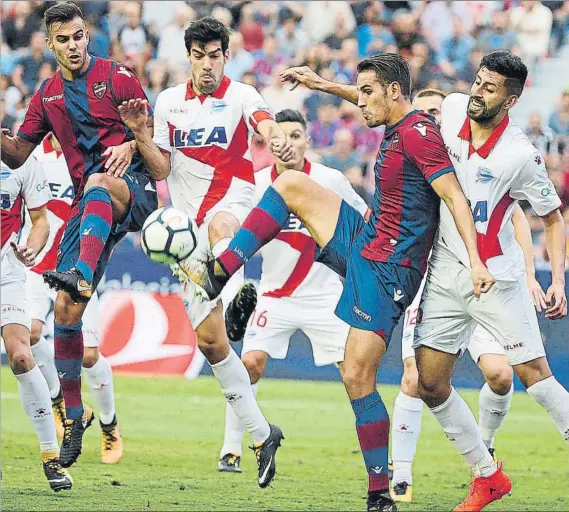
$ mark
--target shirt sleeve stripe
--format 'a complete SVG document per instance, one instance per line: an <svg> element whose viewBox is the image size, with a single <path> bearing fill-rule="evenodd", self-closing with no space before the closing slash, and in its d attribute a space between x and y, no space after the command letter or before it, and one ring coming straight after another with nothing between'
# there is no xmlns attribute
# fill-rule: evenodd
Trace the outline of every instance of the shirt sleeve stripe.
<svg viewBox="0 0 569 512"><path fill-rule="evenodd" d="M21 137L21 138L33 143L38 143L42 141L43 137L41 137L37 138L32 135L29 135L20 131L18 131L17 134L17 136Z"/></svg>
<svg viewBox="0 0 569 512"><path fill-rule="evenodd" d="M449 166L449 167L444 168L432 174L427 180L431 184L434 180L443 175L452 172L454 172L454 168L453 166Z"/></svg>

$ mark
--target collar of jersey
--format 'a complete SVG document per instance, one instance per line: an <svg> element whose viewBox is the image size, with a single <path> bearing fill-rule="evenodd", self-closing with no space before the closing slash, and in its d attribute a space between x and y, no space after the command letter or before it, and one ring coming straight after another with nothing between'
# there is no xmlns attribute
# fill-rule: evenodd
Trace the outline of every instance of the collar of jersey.
<svg viewBox="0 0 569 512"><path fill-rule="evenodd" d="M223 76L219 86L210 96L217 99L222 99L224 96L231 82L231 81L227 76ZM202 104L209 95L203 94L197 95L192 87L192 79L190 78L187 83L186 93L185 100L190 100L198 97Z"/></svg>
<svg viewBox="0 0 569 512"><path fill-rule="evenodd" d="M388 136L397 128L410 116L414 114L421 113L421 111L415 109L411 111L398 121L395 123L391 125L386 125L385 132L385 136Z"/></svg>
<svg viewBox="0 0 569 512"><path fill-rule="evenodd" d="M480 148L475 149L470 142L471 136L470 118L467 116L461 129L458 134L458 137L469 142L469 158L473 153L477 153L481 158L486 159L489 155L509 124L509 117L507 113L502 121L496 126L488 138Z"/></svg>
<svg viewBox="0 0 569 512"><path fill-rule="evenodd" d="M304 159L304 165L302 170L305 174L309 175L311 171L311 163L306 159ZM278 175L276 171L276 166L274 163L271 169L271 181L273 182L277 179Z"/></svg>
<svg viewBox="0 0 569 512"><path fill-rule="evenodd" d="M63 81L69 83L73 83L74 81L83 77L91 71L97 59L98 58L94 56L89 54L91 60L87 69L82 73L76 77L71 80L66 79L61 72L62 71L59 72L61 77Z"/></svg>

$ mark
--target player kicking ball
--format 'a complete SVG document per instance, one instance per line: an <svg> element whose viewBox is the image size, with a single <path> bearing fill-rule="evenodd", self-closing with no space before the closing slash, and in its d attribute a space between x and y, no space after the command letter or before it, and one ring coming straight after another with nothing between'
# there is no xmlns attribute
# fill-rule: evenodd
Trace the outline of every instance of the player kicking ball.
<svg viewBox="0 0 569 512"><path fill-rule="evenodd" d="M346 279L335 313L351 326L345 350L343 379L356 419L356 427L368 477L368 511L392 511L397 509L389 493L388 470L389 415L376 388L376 377L379 364L387 348L393 329L419 289L437 226L440 197L448 204L468 248L472 266L472 278L477 297L491 287L493 280L478 256L475 230L470 209L456 178L439 131L432 118L412 109L409 99L411 85L408 65L401 55L387 53L362 60L358 66L357 87L325 81L307 67L286 69L281 76L285 79L303 83L309 87L338 95L358 104L369 127L387 125L375 166L376 188L370 220L366 222L361 214L336 194L302 173L291 170L283 172L267 190L224 252L216 260L211 260L201 274L192 276L208 297L216 297L234 273L263 246L275 238L288 223L291 212L305 225L319 248L318 259Z"/></svg>
<svg viewBox="0 0 569 512"><path fill-rule="evenodd" d="M274 240L265 246L261 252L263 259L259 292L261 296L252 315L244 337L241 358L249 374L251 383L255 394L269 358L286 359L291 336L298 330L302 330L311 342L316 366L338 364L341 372L349 325L334 315L334 310L342 291L342 284L338 275L323 264L314 262L314 252L316 245L309 232L295 215L291 215L287 224ZM310 146L310 140L306 131L306 120L300 112L286 109L278 113L276 119L293 150L293 157L286 163L279 160L273 165L255 173L257 203L266 191L284 170L291 169L306 174L317 183L335 192L362 215L367 211L367 206L340 171L307 160L304 155ZM240 472L244 426L229 404L226 408L225 436L218 467L221 472Z"/></svg>
<svg viewBox="0 0 569 512"><path fill-rule="evenodd" d="M494 51L483 58L469 95L452 93L442 102L441 131L460 182L472 206L480 254L496 281L495 287L477 301L468 278L470 270L467 253L445 205L441 205L441 221L420 303L414 342L419 379L419 394L438 420L447 436L473 471L474 476L467 498L455 510L479 510L512 491L512 483L488 451L472 412L451 384L452 372L459 354L466 349L475 325L480 325L499 341L516 373L528 393L544 408L563 437L569 444L569 393L554 378L548 365L531 294L526 283L523 252L516 240L511 218L518 200L526 200L544 221L546 242L552 270L552 283L547 292L545 317L550 320L564 318L568 312L565 291L565 227L559 208L561 203L548 176L542 156L508 114L522 93L528 70L519 58L507 51Z"/></svg>
<svg viewBox="0 0 569 512"><path fill-rule="evenodd" d="M46 204L50 200L49 186L43 170L35 158L31 158L23 166L14 169L2 164L1 169L1 279L0 284L1 306L1 334L4 341L10 367L17 380L19 393L25 412L36 431L45 475L52 489L56 491L72 488L72 480L69 474L60 464L60 454L48 385L34 360L30 346L30 312L25 288L26 268L35 265L35 259L45 245L49 235ZM24 206L29 213L32 226L24 243L16 245L22 227Z"/></svg>
<svg viewBox="0 0 569 512"><path fill-rule="evenodd" d="M54 307L55 317L55 363L61 382L65 406L65 421L60 460L64 468L72 465L81 454L83 434L95 418L92 409L81 400L81 373L84 350L82 317L88 302L104 272L114 246L129 232L139 231L148 215L158 207L154 180L164 178L147 171L137 150L133 135L121 120L118 107L125 100L146 97L135 74L123 65L89 55L87 51L89 40L82 13L77 5L67 2L54 5L44 12L48 47L54 54L59 66L58 72L43 82L33 96L23 123L15 138L2 134L2 161L13 168L22 165L50 131L63 143L62 148L75 190L70 216L59 247L56 271L46 270L43 275L46 282L58 292Z"/></svg>
<svg viewBox="0 0 569 512"><path fill-rule="evenodd" d="M230 79L224 75L224 66L229 57L229 33L222 23L209 16L190 24L185 33L185 44L191 66L191 77L189 81L167 89L159 94L156 102L154 120L154 138L148 128L145 101L126 101L120 108L124 120L133 133L145 161L154 174L167 177L173 206L187 212L199 228L197 247L184 264L192 267L220 255L227 247L231 239L253 206L255 191L253 166L250 154L251 138L256 133L262 134L273 154L285 162L291 159L293 152L284 135L259 93L251 86ZM254 397L249 375L241 360L229 345L223 310L235 298L232 308L228 311L233 339L243 334L256 302L255 288L250 283L243 286L244 274L237 274L220 298L205 299L175 263L172 270L182 278L187 312L197 336L198 346L209 363L227 401L251 435L258 464L258 485L263 488L268 486L276 472L275 454L283 438L280 428L267 422Z"/></svg>
<svg viewBox="0 0 569 512"><path fill-rule="evenodd" d="M395 401L392 425L392 453L393 465L392 496L395 501L412 502L412 466L421 429L423 403L418 393L418 375L413 347L414 331L418 316L418 309L425 278L421 287L411 306L405 312L402 340L402 357L404 365L404 372L401 382L401 389ZM479 400L479 429L485 444L495 459L494 439L510 408L513 394L513 371L502 345L481 326L477 325L470 339L468 350L472 359L479 367L486 382L480 391ZM530 227L521 207L517 205L512 218L516 240L523 250L526 268L527 281L537 312L545 308L545 295L535 277L535 269L533 261L533 248ZM435 89L428 89L417 92L412 106L431 115L440 123L441 106L445 94Z"/></svg>
<svg viewBox="0 0 569 512"><path fill-rule="evenodd" d="M47 342L42 333L48 316L53 309L57 294L43 281L42 272L55 269L58 246L68 220L74 195L71 179L61 146L53 134L49 134L35 150L33 154L44 168L48 177L51 198L47 204L47 216L50 227L50 236L44 248L36 258L34 266L28 269L26 282L32 320L31 341L33 357L49 385L58 436L62 439L64 434L65 409L60 381L55 364L53 346ZM82 370L98 406L101 432L101 459L103 463L112 464L117 463L121 460L123 452L123 443L116 417L112 370L108 362L99 352L99 301L95 290L83 314L83 330L84 352Z"/></svg>

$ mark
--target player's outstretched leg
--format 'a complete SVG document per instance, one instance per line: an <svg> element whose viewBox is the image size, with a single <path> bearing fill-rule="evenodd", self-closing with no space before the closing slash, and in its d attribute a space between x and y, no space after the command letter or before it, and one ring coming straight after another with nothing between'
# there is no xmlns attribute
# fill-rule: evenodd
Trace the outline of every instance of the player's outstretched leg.
<svg viewBox="0 0 569 512"><path fill-rule="evenodd" d="M397 502L412 502L413 491L412 466L421 430L423 402L418 395L418 375L414 356L404 360L404 373L401 384L401 389L395 401L392 422L392 456L393 472L391 496Z"/></svg>
<svg viewBox="0 0 569 512"><path fill-rule="evenodd" d="M64 437L62 442L60 459L62 466L69 467L75 462L81 453L83 435L94 419L94 414L90 407L82 402L81 389L81 372L84 349L81 317L86 304L74 304L68 294L64 292L58 292L55 304L55 343L55 363L60 379L64 397L65 407Z"/></svg>
<svg viewBox="0 0 569 512"><path fill-rule="evenodd" d="M52 401L52 409L58 438L62 439L64 431L63 424L65 417L65 411L62 392L58 374L55 365L55 356L53 347L41 334L44 323L34 318L32 321L31 342L31 348L34 359L48 385Z"/></svg>
<svg viewBox="0 0 569 512"><path fill-rule="evenodd" d="M25 411L36 432L39 442L44 473L51 487L55 491L72 488L72 480L68 472L60 466L59 449L52 410L49 388L40 370L34 361L29 342L29 330L21 324L8 324L2 327L2 336L4 340L10 366L16 378L20 397Z"/></svg>
<svg viewBox="0 0 569 512"><path fill-rule="evenodd" d="M514 370L530 396L545 409L568 445L569 443L569 393L555 378L551 373L546 357L542 357L532 361L514 366Z"/></svg>
<svg viewBox="0 0 569 512"><path fill-rule="evenodd" d="M419 376L419 394L441 425L445 434L462 456L465 461L472 469L474 478L471 484L469 493L465 501L456 507L454 511L479 511L489 504L511 493L512 485L511 481L503 472L501 466L494 461L483 441L473 414L466 403L451 385L451 377L457 356L422 346L415 351Z"/></svg>
<svg viewBox="0 0 569 512"><path fill-rule="evenodd" d="M85 353L83 361L83 370L86 381L91 390L96 401L101 431L101 461L106 464L117 464L123 457L123 443L116 415L112 368L108 362L95 347L85 347Z"/></svg>
<svg viewBox="0 0 569 512"><path fill-rule="evenodd" d="M513 395L513 370L506 356L498 354L483 354L479 357L478 364L486 381L479 394L479 427L482 439L495 460L496 458L494 443L495 436L502 425L510 408Z"/></svg>

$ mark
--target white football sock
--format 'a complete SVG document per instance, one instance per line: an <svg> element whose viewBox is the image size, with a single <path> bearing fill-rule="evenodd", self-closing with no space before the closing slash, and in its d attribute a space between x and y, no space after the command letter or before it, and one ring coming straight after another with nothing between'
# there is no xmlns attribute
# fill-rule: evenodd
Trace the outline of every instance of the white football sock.
<svg viewBox="0 0 569 512"><path fill-rule="evenodd" d="M18 387L20 396L24 409L34 428L40 444L40 450L43 452L59 452L59 447L57 439L52 407L51 398L48 385L38 366L36 364L31 370L23 374L15 375L18 383Z"/></svg>
<svg viewBox="0 0 569 512"><path fill-rule="evenodd" d="M250 378L246 368L241 360L234 350L230 349L229 355L223 360L218 363L211 365L214 375L220 384L223 393L229 403L237 415L243 422L247 430L251 435L255 444L262 442L267 439L270 433L270 427L259 407L257 403L251 388Z"/></svg>
<svg viewBox="0 0 569 512"><path fill-rule="evenodd" d="M444 433L472 469L475 476L488 477L497 471L497 467L482 439L474 415L466 403L454 388L452 387L450 396L444 403L434 408L430 409L443 428Z"/></svg>
<svg viewBox="0 0 569 512"><path fill-rule="evenodd" d="M106 359L100 354L97 362L90 368L83 367L86 381L93 393L95 399L98 406L99 418L102 423L107 425L111 423L115 416L115 402L112 370L110 365Z"/></svg>
<svg viewBox="0 0 569 512"><path fill-rule="evenodd" d="M511 405L514 390L513 383L507 395L502 395L496 394L489 386L486 382L480 391L479 398L479 427L482 438L487 448L493 448L494 443L494 439L499 429L502 425L509 410Z"/></svg>
<svg viewBox="0 0 569 512"><path fill-rule="evenodd" d="M211 251L214 257L215 258L219 257L228 247L232 239L231 237L229 238L225 238L218 241L211 249Z"/></svg>
<svg viewBox="0 0 569 512"><path fill-rule="evenodd" d="M220 458L229 453L242 456L242 444L245 428L244 424L228 402L226 405L224 442L220 454ZM257 383L251 386L255 400L257 397Z"/></svg>
<svg viewBox="0 0 569 512"><path fill-rule="evenodd" d="M421 429L423 402L420 398L411 397L400 391L395 401L392 420L392 449L393 471L393 484L394 486L401 482L406 482L412 486L412 477L411 468L414 458Z"/></svg>
<svg viewBox="0 0 569 512"><path fill-rule="evenodd" d="M569 445L569 392L552 376L527 387L527 392L545 409L564 438Z"/></svg>
<svg viewBox="0 0 569 512"><path fill-rule="evenodd" d="M35 361L46 381L49 388L51 398L55 398L59 395L61 388L58 374L55 366L54 355L54 346L48 342L42 335L38 342L31 347L32 354Z"/></svg>

